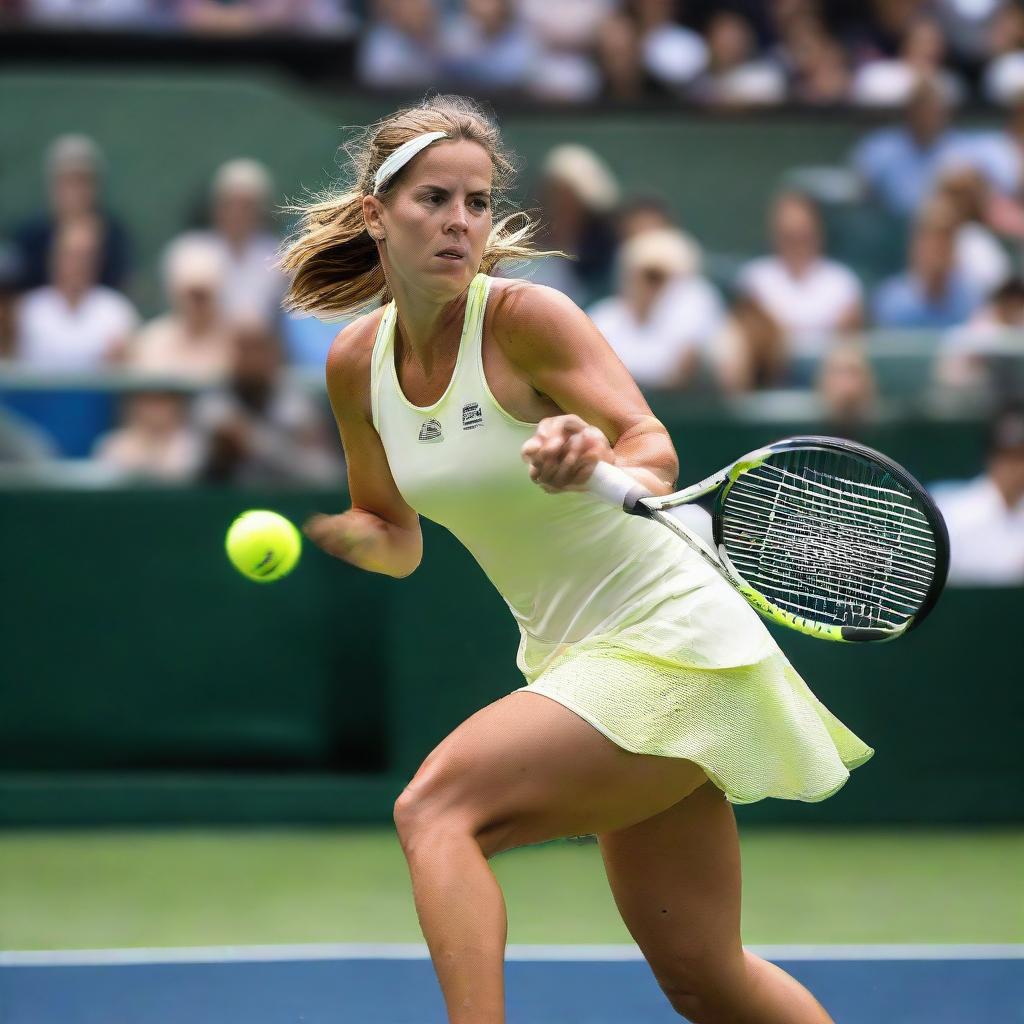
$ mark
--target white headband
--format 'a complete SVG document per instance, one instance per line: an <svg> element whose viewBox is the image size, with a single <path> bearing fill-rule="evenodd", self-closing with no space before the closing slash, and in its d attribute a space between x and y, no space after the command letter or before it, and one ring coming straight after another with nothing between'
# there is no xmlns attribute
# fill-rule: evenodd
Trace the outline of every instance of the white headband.
<svg viewBox="0 0 1024 1024"><path fill-rule="evenodd" d="M375 174L373 194L377 194L382 186L400 169L423 149L436 140L447 137L444 131L433 131L418 136L408 141L397 148L385 159Z"/></svg>

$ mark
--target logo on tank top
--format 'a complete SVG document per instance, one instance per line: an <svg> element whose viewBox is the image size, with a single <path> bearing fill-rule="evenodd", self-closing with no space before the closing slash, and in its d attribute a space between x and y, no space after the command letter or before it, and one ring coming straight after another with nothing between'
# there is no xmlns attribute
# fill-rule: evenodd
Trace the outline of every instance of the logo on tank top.
<svg viewBox="0 0 1024 1024"><path fill-rule="evenodd" d="M462 409L462 425L464 430L470 430L482 425L483 421L481 406L476 402L471 402L464 405Z"/></svg>
<svg viewBox="0 0 1024 1024"><path fill-rule="evenodd" d="M440 422L434 417L423 422L420 428L418 438L419 442L432 443L443 441L443 430Z"/></svg>

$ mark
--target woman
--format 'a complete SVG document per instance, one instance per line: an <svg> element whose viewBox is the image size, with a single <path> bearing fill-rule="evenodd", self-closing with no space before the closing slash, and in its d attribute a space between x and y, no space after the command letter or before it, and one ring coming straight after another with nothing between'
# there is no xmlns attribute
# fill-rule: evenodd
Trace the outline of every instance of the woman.
<svg viewBox="0 0 1024 1024"><path fill-rule="evenodd" d="M569 298L544 286L486 276L501 259L529 257L530 221L512 231L509 216L494 223L492 205L512 170L495 126L467 99L441 96L382 120L353 146L356 180L348 192L311 205L282 262L294 274L289 305L323 315L342 315L382 294L386 304L343 329L327 357L327 384L347 457L352 507L340 515L313 517L305 531L322 549L359 567L402 578L417 568L422 550L418 513L444 524L468 547L504 597L522 628L519 664L529 684L469 717L429 755L395 805L395 821L410 870L416 907L453 1024L497 1024L504 1021L502 960L507 926L502 894L486 860L499 851L561 837L596 833L618 908L674 1007L693 1021L820 1024L831 1019L808 992L780 969L744 951L741 944L739 850L730 798L744 802L770 795L816 801L833 793L872 752L815 700L747 605L681 542L580 492L598 460L616 462L654 492L668 493L678 472L672 441L596 328Z"/></svg>

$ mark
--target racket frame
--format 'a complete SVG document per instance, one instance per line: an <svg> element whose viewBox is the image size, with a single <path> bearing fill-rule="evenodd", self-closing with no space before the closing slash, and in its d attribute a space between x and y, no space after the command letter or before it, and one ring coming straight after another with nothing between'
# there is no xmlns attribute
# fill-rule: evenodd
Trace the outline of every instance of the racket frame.
<svg viewBox="0 0 1024 1024"><path fill-rule="evenodd" d="M933 608L944 586L948 572L949 544L945 523L934 502L920 483L900 465L874 449L846 439L814 435L783 439L749 452L724 469L688 487L664 496L651 495L637 484L622 496L623 511L657 521L685 541L714 568L765 618L806 635L842 643L883 642L894 640L919 625ZM791 450L817 450L850 454L881 465L914 496L933 531L935 540L935 573L920 609L904 623L895 627L861 627L821 623L782 609L745 581L730 559L722 537L722 508L730 489L744 474L760 466L772 455ZM692 503L714 492L715 498L712 513L712 528L715 547L711 548L672 514L672 509Z"/></svg>

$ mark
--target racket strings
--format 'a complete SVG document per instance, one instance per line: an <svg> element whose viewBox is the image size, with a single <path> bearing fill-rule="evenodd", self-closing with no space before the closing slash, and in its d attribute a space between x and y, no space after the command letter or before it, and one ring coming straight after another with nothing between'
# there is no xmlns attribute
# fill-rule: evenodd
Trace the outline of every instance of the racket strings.
<svg viewBox="0 0 1024 1024"><path fill-rule="evenodd" d="M725 497L722 510L722 538L733 564L746 581L780 607L820 621L857 626L899 626L923 604L936 570L936 551L929 522L912 497L883 468L853 456L831 452L783 452L740 476Z"/></svg>

